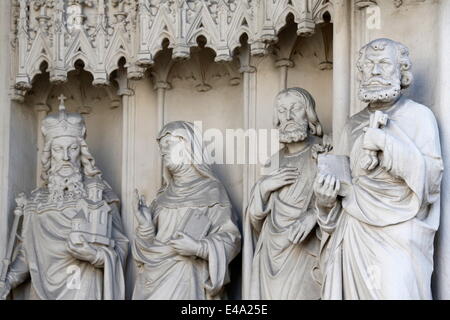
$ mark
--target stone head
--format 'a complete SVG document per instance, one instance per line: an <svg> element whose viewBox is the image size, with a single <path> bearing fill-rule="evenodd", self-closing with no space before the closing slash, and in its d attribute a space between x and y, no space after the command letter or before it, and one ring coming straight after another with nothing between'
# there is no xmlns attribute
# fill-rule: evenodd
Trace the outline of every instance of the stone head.
<svg viewBox="0 0 450 320"><path fill-rule="evenodd" d="M174 174L182 175L188 171L207 178L216 179L210 166L212 163L211 159L202 142L202 134L198 127L191 122L181 121L173 121L165 125L159 133L157 139L162 157L163 163L163 179L164 177L163 189L168 186L171 182Z"/></svg>
<svg viewBox="0 0 450 320"><path fill-rule="evenodd" d="M171 171L183 168L187 166L192 166L194 162L201 163L202 161L202 150L201 137L198 137L193 124L185 121L174 121L165 125L159 134L157 139L164 166Z"/></svg>
<svg viewBox="0 0 450 320"><path fill-rule="evenodd" d="M68 176L73 175L74 171L78 171L81 166L81 142L79 138L72 136L59 136L61 137L54 138L51 142L51 171L57 173L62 176Z"/></svg>
<svg viewBox="0 0 450 320"><path fill-rule="evenodd" d="M49 176L56 175L66 180L65 178L82 174L92 177L101 173L95 166L95 161L89 151L85 140L86 128L83 117L77 113L67 113L62 100L61 102L59 113L49 115L43 120L42 131L45 141L41 160L43 169L42 176L43 182L48 182Z"/></svg>
<svg viewBox="0 0 450 320"><path fill-rule="evenodd" d="M285 143L291 143L303 141L308 137L308 130L312 135L322 136L322 127L318 119L315 109L315 102L311 94L303 88L290 88L282 91L278 94L275 100L274 115L274 126L280 130L280 142Z"/></svg>

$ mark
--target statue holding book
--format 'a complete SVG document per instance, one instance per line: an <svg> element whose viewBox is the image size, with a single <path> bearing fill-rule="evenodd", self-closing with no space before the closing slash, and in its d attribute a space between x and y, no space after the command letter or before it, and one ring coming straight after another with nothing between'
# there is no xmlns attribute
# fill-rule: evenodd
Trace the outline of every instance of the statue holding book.
<svg viewBox="0 0 450 320"><path fill-rule="evenodd" d="M138 273L133 298L139 300L170 299L189 300L220 299L224 297L224 287L229 281L228 265L239 252L241 236L233 218L231 205L226 190L212 172L207 154L202 149L201 137L197 133L193 124L182 121L167 123L157 138L162 156L164 169L163 175L164 183L155 200L148 206L144 198L136 192L134 210L137 221L136 238L132 246L133 257L138 267Z"/></svg>
<svg viewBox="0 0 450 320"><path fill-rule="evenodd" d="M315 101L309 92L300 88L289 88L279 93L276 98L274 112L274 126L280 130L280 142L285 146L273 156L267 166L266 172L253 188L244 219L243 279L244 283L243 295L245 299L256 299L299 300L320 298L320 275L317 271L320 240L319 230L317 224L317 213L314 203L314 196L312 187L317 171L317 155L331 146L321 141L322 128L315 110Z"/></svg>
<svg viewBox="0 0 450 320"><path fill-rule="evenodd" d="M128 250L128 241L122 230L122 225L119 210L119 200L98 169L85 141L86 129L84 120L79 113L66 113L64 99L61 95L60 113L47 116L43 121L42 130L45 140L42 161L44 185L33 191L29 197L22 194L16 200L17 206L6 258L4 259L0 281L0 293L3 300L11 290L31 278L30 299L59 300L78 300L124 299L125 291L123 268Z"/></svg>
<svg viewBox="0 0 450 320"><path fill-rule="evenodd" d="M439 205L440 187L443 169L438 129L434 115L430 109L405 97L401 92L412 83L411 64L408 49L403 45L388 39L377 39L362 48L358 65L361 80L359 98L369 105L349 120L341 136L341 142L335 156L327 156L319 159L319 173L314 186L319 212L319 222L322 232L321 268L324 276L323 299L431 299L431 279L433 268L433 245L435 233L439 225L440 209Z"/></svg>

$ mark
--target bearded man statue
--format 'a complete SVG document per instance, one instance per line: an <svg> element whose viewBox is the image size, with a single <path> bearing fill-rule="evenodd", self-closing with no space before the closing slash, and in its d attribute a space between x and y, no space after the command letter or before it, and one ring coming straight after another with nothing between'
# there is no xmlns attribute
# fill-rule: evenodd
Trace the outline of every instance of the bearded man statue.
<svg viewBox="0 0 450 320"><path fill-rule="evenodd" d="M438 128L434 115L430 109L405 97L401 92L412 83L411 64L408 49L400 43L387 39L376 39L362 48L358 65L361 83L359 96L368 106L349 120L341 136L341 144L337 148L340 155L349 157L349 172L351 184L344 194L340 192L342 181L333 174L319 174L314 186L319 212L319 223L323 232L323 248L321 262L324 278L323 299L432 299L431 278L433 270L433 246L435 233L438 228L440 215L439 199L443 167Z"/></svg>
<svg viewBox="0 0 450 320"><path fill-rule="evenodd" d="M123 232L119 208L119 200L98 169L85 141L86 131L85 121L79 113L66 113L62 97L59 114L48 115L43 121L42 130L45 140L45 145L42 156L42 178L45 184L31 193L24 206L21 236L15 249L16 255L10 266L1 290L2 298L6 298L9 291L25 281L31 279L30 299L55 300L79 300L124 299L124 282L123 269L128 249L128 241Z"/></svg>
<svg viewBox="0 0 450 320"><path fill-rule="evenodd" d="M317 171L317 156L320 151L325 151L326 147L321 144L322 128L315 110L315 101L309 92L301 88L290 88L280 92L276 97L274 111L274 125L279 130L280 142L285 146L273 156L269 165L273 168L274 163L278 163L278 168L258 180L252 191L244 219L243 276L244 280L243 295L244 299L281 300L307 300L320 298L320 277L317 272L320 238L312 187Z"/></svg>
<svg viewBox="0 0 450 320"><path fill-rule="evenodd" d="M135 212L138 223L135 240L132 245L133 256L138 266L138 273L133 298L137 300L159 300L163 299L188 300L220 299L225 297L225 285L230 281L228 265L239 252L241 236L232 216L232 208L226 191L222 184L213 174L208 156L204 151L201 138L192 123L177 121L167 124L159 134L157 139L163 160L164 171L163 175L164 183L155 200L148 207L144 197L140 197L136 191L135 204Z"/></svg>

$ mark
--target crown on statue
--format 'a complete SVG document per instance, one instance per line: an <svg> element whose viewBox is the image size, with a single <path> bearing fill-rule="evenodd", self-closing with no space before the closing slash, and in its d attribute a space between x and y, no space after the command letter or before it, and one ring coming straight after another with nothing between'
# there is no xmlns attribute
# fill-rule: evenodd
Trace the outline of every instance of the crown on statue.
<svg viewBox="0 0 450 320"><path fill-rule="evenodd" d="M44 136L47 141L61 136L70 136L84 138L86 132L86 128L85 123L83 118L80 114L76 113L67 113L64 103L65 98L63 94L59 98L60 102L58 114L53 114L49 115L43 120L41 129Z"/></svg>

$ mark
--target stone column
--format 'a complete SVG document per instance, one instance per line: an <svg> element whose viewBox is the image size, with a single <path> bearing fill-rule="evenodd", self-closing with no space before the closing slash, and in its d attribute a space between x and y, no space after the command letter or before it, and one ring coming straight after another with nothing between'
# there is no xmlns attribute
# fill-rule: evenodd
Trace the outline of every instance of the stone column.
<svg viewBox="0 0 450 320"><path fill-rule="evenodd" d="M151 75L153 79L154 89L157 93L157 127L156 129L157 135L166 123L165 105L166 103L166 92L171 89L171 85L169 81L169 76L173 66L174 66L175 62L172 58L172 54L165 52L165 54L161 54L155 58L155 63L151 71ZM158 183L161 184L162 182L162 172L163 174L162 160L159 152L155 152L155 158L152 160L156 163L157 171L159 174L159 179Z"/></svg>
<svg viewBox="0 0 450 320"><path fill-rule="evenodd" d="M287 88L288 78L288 69L294 67L295 65L292 59L293 52L297 44L298 39L297 28L294 26L289 26L287 29L282 31L278 36L278 40L276 48L274 52L275 56L276 56L275 65L279 70L279 91L283 90Z"/></svg>
<svg viewBox="0 0 450 320"><path fill-rule="evenodd" d="M334 10L333 17L333 135L334 145L336 145L340 134L349 116L351 100L350 98L351 78L350 74L351 70L351 54L350 50L351 46L351 1L345 0L333 0L333 6Z"/></svg>
<svg viewBox="0 0 450 320"><path fill-rule="evenodd" d="M352 30L351 35L351 60L352 62L350 68L351 72L350 76L351 80L350 99L351 103L349 116L361 111L367 105L359 99L359 72L356 63L359 58L359 50L370 41L371 29L368 29L367 22L370 17L371 16L366 13L369 8L381 10L374 1L360 0L352 3L352 9L351 26Z"/></svg>
<svg viewBox="0 0 450 320"><path fill-rule="evenodd" d="M136 101L133 89L131 88L121 94L122 100L123 115L122 134L123 139L122 144L122 213L122 217L127 234L132 234L134 230L133 221L133 214L131 210L131 206L132 202L135 172L135 143Z"/></svg>
<svg viewBox="0 0 450 320"><path fill-rule="evenodd" d="M0 1L0 73L2 76L0 79L0 164L0 257L4 257L7 244L7 236L9 221L8 220L10 206L8 193L9 187L8 171L9 171L10 140L11 102L9 94L10 86L10 67L11 63L10 40L10 33L11 1Z"/></svg>
<svg viewBox="0 0 450 320"><path fill-rule="evenodd" d="M166 81L156 81L154 87L157 92L157 133L159 133L162 129L166 123L165 112L166 91L171 89L171 85ZM157 170L160 174L160 183L162 183L162 176L163 170L162 165L162 161L161 157L157 151L155 160L157 165Z"/></svg>
<svg viewBox="0 0 450 320"><path fill-rule="evenodd" d="M244 47L239 57L241 66L239 71L243 74L243 94L244 130L248 132L249 129L256 129L257 93L257 68L252 65L252 58L248 47ZM245 164L243 166L243 191L242 212L241 217L243 217L249 198L251 189L256 181L256 165ZM249 283L245 279L246 276L250 274L248 270L245 270L243 265L242 272L242 284ZM251 144L249 144L249 148L246 148L246 161L250 161L250 154L258 152L255 150L250 150ZM243 296L249 296L248 293L249 288L242 287Z"/></svg>
<svg viewBox="0 0 450 320"><path fill-rule="evenodd" d="M435 299L450 299L450 199L449 195L450 191L450 121L450 44L448 40L450 32L450 1L446 0L441 0L439 10L439 45L437 58L439 59L439 71L438 80L436 88L436 105L433 110L436 116L439 125L442 151L445 169L443 180L441 187L441 217L440 226L436 240L435 257L435 267L433 283L433 293ZM430 60L435 58L430 56Z"/></svg>
<svg viewBox="0 0 450 320"><path fill-rule="evenodd" d="M281 91L287 88L288 74L288 68L292 68L294 65L293 61L289 59L281 59L276 61L275 66L280 69L279 70L280 79L279 84L279 90Z"/></svg>
<svg viewBox="0 0 450 320"><path fill-rule="evenodd" d="M243 73L243 81L244 101L243 105L244 109L244 130L256 129L256 102L257 98L256 77L256 68L250 65L245 65L240 68L240 72ZM247 164L243 166L243 204L242 211L246 208L252 187L256 181L256 165ZM246 154L246 161L249 161L251 152L257 152L257 150L250 150L251 145L248 146Z"/></svg>

